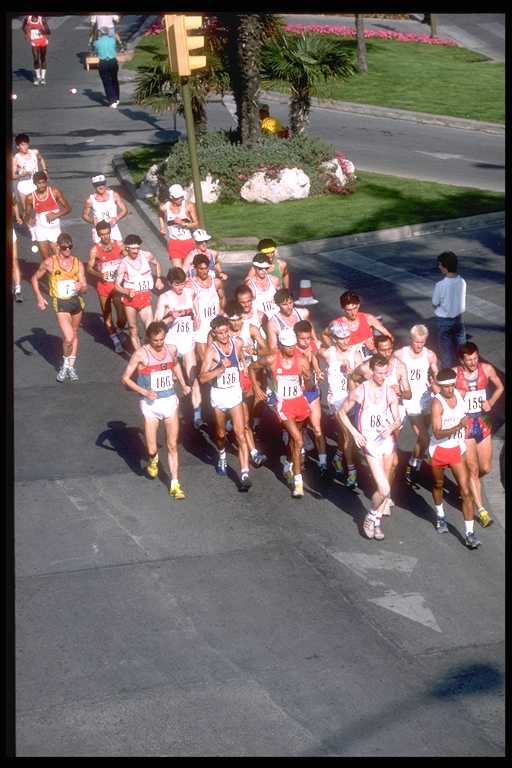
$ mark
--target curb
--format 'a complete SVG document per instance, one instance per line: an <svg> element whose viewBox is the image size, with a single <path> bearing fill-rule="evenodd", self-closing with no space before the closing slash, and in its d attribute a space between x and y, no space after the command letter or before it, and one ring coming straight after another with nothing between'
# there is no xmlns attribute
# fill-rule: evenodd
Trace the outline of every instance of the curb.
<svg viewBox="0 0 512 768"><path fill-rule="evenodd" d="M418 123L434 125L461 130L465 130L497 135L505 135L505 126L501 124L478 121L406 110L366 105L350 102L327 99L322 99L311 97L311 106L346 113L352 113L373 117L397 119ZM289 104L289 96L278 92L268 91L260 91L259 97L266 101Z"/></svg>
<svg viewBox="0 0 512 768"><path fill-rule="evenodd" d="M370 232L308 241L287 245L282 245L278 248L283 257L337 250L359 246L394 242L432 234L448 233L466 231L490 225L505 225L505 211L468 217L408 225ZM130 195L134 206L148 225L160 235L159 230L155 222L157 215L153 208L143 199L137 197L137 188L123 157L119 155L112 160L115 173L120 182ZM221 251L223 260L227 263L246 263L252 261L255 249L235 251Z"/></svg>

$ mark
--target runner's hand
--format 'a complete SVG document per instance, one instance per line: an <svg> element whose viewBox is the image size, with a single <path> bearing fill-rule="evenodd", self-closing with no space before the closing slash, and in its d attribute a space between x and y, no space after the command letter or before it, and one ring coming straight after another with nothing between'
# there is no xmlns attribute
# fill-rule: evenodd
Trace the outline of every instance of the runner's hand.
<svg viewBox="0 0 512 768"><path fill-rule="evenodd" d="M157 394L155 391L151 390L146 390L146 394L145 397L153 401L157 399Z"/></svg>
<svg viewBox="0 0 512 768"><path fill-rule="evenodd" d="M40 297L42 298L38 299L37 304L38 308L43 311L44 310L47 308L48 302L44 297Z"/></svg>
<svg viewBox="0 0 512 768"><path fill-rule="evenodd" d="M190 386L185 384L185 385L182 386L182 392L184 396L188 396L191 393L192 389Z"/></svg>
<svg viewBox="0 0 512 768"><path fill-rule="evenodd" d="M353 435L354 441L358 447L363 448L366 446L367 441L366 439L360 432L356 431Z"/></svg>
<svg viewBox="0 0 512 768"><path fill-rule="evenodd" d="M482 403L482 410L485 412L489 412L491 411L491 407L489 404L488 400L484 400Z"/></svg>

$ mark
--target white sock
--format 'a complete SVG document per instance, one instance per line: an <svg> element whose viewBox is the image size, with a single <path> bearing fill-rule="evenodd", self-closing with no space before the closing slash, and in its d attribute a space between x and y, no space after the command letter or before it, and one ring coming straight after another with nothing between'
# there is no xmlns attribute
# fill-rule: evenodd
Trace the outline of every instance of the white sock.
<svg viewBox="0 0 512 768"><path fill-rule="evenodd" d="M320 453L318 454L319 462L321 465L325 465L327 461L327 457L326 453Z"/></svg>
<svg viewBox="0 0 512 768"><path fill-rule="evenodd" d="M29 229L31 237L32 242L36 242L36 234L35 227L29 227Z"/></svg>
<svg viewBox="0 0 512 768"><path fill-rule="evenodd" d="M70 367L70 357L63 356L63 367L66 369Z"/></svg>
<svg viewBox="0 0 512 768"><path fill-rule="evenodd" d="M294 482L295 484L303 482L302 481L302 474L297 474L299 475L294 475Z"/></svg>
<svg viewBox="0 0 512 768"><path fill-rule="evenodd" d="M254 448L250 450L250 455L253 459L258 453L258 450L255 448Z"/></svg>
<svg viewBox="0 0 512 768"><path fill-rule="evenodd" d="M41 79L41 70L39 69L35 69L36 79Z"/></svg>
<svg viewBox="0 0 512 768"><path fill-rule="evenodd" d="M172 479L171 482L171 489L174 488L179 485L179 483L178 479Z"/></svg>
<svg viewBox="0 0 512 768"><path fill-rule="evenodd" d="M241 471L241 476L242 478L249 475L249 469L247 468L242 468Z"/></svg>
<svg viewBox="0 0 512 768"><path fill-rule="evenodd" d="M73 368L75 364L76 358L76 356L71 356L68 358L69 362L69 367Z"/></svg>
<svg viewBox="0 0 512 768"><path fill-rule="evenodd" d="M285 446L287 446L289 441L289 435L287 431L286 430L282 430L282 441Z"/></svg>
<svg viewBox="0 0 512 768"><path fill-rule="evenodd" d="M475 532L474 531L474 520L465 520L465 524L466 534Z"/></svg>
<svg viewBox="0 0 512 768"><path fill-rule="evenodd" d="M414 468L418 466L418 460L415 458L411 457L408 463L409 463L410 466Z"/></svg>
<svg viewBox="0 0 512 768"><path fill-rule="evenodd" d="M439 504L441 505L434 505L435 507L437 516L443 518L445 517L445 513L444 511L443 504Z"/></svg>
<svg viewBox="0 0 512 768"><path fill-rule="evenodd" d="M41 78L44 79L45 79L46 71L45 69L42 69L40 70L41 74Z"/></svg>
<svg viewBox="0 0 512 768"><path fill-rule="evenodd" d="M226 459L226 449L223 449L219 451L219 459L227 460Z"/></svg>
<svg viewBox="0 0 512 768"><path fill-rule="evenodd" d="M16 293L21 291L21 287L20 284L16 284L15 287L15 291Z"/></svg>

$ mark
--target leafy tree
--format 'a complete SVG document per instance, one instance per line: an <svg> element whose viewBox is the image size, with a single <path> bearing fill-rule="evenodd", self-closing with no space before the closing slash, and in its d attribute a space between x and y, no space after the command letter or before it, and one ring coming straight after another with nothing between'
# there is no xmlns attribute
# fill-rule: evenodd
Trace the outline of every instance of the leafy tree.
<svg viewBox="0 0 512 768"><path fill-rule="evenodd" d="M340 47L339 42L334 39L308 33L297 35L281 33L268 41L263 50L262 60L264 76L270 79L275 79L287 82L291 90L290 109L290 130L292 135L303 132L309 121L312 92L316 84L331 77L347 78L354 73L353 52L348 52Z"/></svg>

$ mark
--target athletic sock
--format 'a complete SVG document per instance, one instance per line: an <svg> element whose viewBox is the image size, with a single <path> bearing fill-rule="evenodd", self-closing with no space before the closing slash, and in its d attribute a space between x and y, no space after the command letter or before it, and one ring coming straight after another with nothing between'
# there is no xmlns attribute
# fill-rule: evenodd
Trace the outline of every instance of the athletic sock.
<svg viewBox="0 0 512 768"><path fill-rule="evenodd" d="M475 532L474 531L474 520L464 520L465 524L466 534Z"/></svg>
<svg viewBox="0 0 512 768"><path fill-rule="evenodd" d="M247 468L242 468L241 471L241 476L243 480L244 476L247 477L248 477L249 473L249 469Z"/></svg>
<svg viewBox="0 0 512 768"><path fill-rule="evenodd" d="M223 449L219 451L219 459L224 460L227 458L226 449Z"/></svg>
<svg viewBox="0 0 512 768"><path fill-rule="evenodd" d="M303 477L302 479L302 474L297 474L299 475L294 475L294 482L295 484L300 483L302 483Z"/></svg>
<svg viewBox="0 0 512 768"><path fill-rule="evenodd" d="M46 74L46 70L44 69L39 70L41 71L41 79L43 79L44 81Z"/></svg>
<svg viewBox="0 0 512 768"><path fill-rule="evenodd" d="M258 450L255 448L250 450L250 456L253 458L258 455Z"/></svg>
<svg viewBox="0 0 512 768"><path fill-rule="evenodd" d="M434 505L435 507L437 516L443 518L445 517L445 513L444 511L443 504L439 504L441 505Z"/></svg>
<svg viewBox="0 0 512 768"><path fill-rule="evenodd" d="M63 367L66 369L70 367L71 367L70 360L72 359L69 357L63 356Z"/></svg>
<svg viewBox="0 0 512 768"><path fill-rule="evenodd" d="M418 466L418 460L415 458L411 457L409 460L408 464L412 467L415 468Z"/></svg>
<svg viewBox="0 0 512 768"><path fill-rule="evenodd" d="M319 453L318 456L320 465L326 465L327 461L327 457L326 453Z"/></svg>
<svg viewBox="0 0 512 768"><path fill-rule="evenodd" d="M40 69L36 69L34 70L36 77L36 79L39 80L41 79L41 71Z"/></svg>
<svg viewBox="0 0 512 768"><path fill-rule="evenodd" d="M171 482L171 486L170 484L171 489L173 489L178 486L179 486L179 482L178 479L172 479Z"/></svg>
<svg viewBox="0 0 512 768"><path fill-rule="evenodd" d="M356 470L356 466L352 464L348 464L347 467L348 472L352 472L352 471Z"/></svg>
<svg viewBox="0 0 512 768"><path fill-rule="evenodd" d="M69 362L69 367L73 368L75 364L76 360L76 356L71 356L68 358Z"/></svg>

